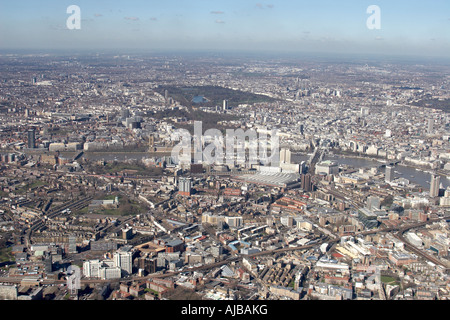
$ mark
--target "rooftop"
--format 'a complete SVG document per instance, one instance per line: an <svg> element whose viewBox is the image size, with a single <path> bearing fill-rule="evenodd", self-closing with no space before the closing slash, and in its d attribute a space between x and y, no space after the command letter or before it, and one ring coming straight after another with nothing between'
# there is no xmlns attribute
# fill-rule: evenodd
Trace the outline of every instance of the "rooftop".
<svg viewBox="0 0 450 320"><path fill-rule="evenodd" d="M299 181L300 175L296 173L289 173L277 172L273 173L269 172L260 172L262 173L244 175L240 177L246 182L249 183L261 184L273 186L284 187L291 185Z"/></svg>

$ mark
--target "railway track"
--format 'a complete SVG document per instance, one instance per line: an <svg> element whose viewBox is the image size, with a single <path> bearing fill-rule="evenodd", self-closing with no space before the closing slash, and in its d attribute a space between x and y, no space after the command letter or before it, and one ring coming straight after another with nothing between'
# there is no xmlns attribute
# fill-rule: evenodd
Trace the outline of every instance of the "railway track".
<svg viewBox="0 0 450 320"><path fill-rule="evenodd" d="M82 199L76 200L74 201L70 201L51 210L45 215L48 218L52 219L62 214L63 211L67 209L72 209L77 210L82 208L88 205L93 198L91 195ZM25 232L29 242L31 239L31 235L33 231L41 230L45 226L45 222L44 217L36 219L32 222L32 226Z"/></svg>

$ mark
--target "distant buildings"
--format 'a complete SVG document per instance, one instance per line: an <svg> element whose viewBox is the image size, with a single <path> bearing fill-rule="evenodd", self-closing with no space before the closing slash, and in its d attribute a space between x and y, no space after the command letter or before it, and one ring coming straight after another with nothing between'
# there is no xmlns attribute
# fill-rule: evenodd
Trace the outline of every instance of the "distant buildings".
<svg viewBox="0 0 450 320"><path fill-rule="evenodd" d="M191 190L192 186L192 182L191 178L181 177L178 180L178 190L179 188L178 194L182 195L183 196L190 196L192 192Z"/></svg>
<svg viewBox="0 0 450 320"><path fill-rule="evenodd" d="M339 173L339 169L338 164L336 161L326 160L317 164L315 170L315 174L325 174L330 175Z"/></svg>
<svg viewBox="0 0 450 320"><path fill-rule="evenodd" d="M301 177L301 188L306 192L314 191L313 190L313 184L311 179L311 175L309 174L302 174Z"/></svg>
<svg viewBox="0 0 450 320"><path fill-rule="evenodd" d="M450 205L450 187L449 187L445 190L444 195L441 199L440 197L440 206L449 207Z"/></svg>
<svg viewBox="0 0 450 320"><path fill-rule="evenodd" d="M372 229L378 227L379 223L377 219L377 214L372 211L365 208L360 208L358 211L358 220L368 229Z"/></svg>
<svg viewBox="0 0 450 320"><path fill-rule="evenodd" d="M71 235L68 238L69 243L68 245L68 249L69 253L77 253L76 238L75 236Z"/></svg>
<svg viewBox="0 0 450 320"><path fill-rule="evenodd" d="M128 275L132 273L132 254L128 247L123 247L114 253L113 259L114 263L114 267L117 267L121 269L123 275Z"/></svg>
<svg viewBox="0 0 450 320"><path fill-rule="evenodd" d="M397 266L402 266L408 264L410 264L417 261L417 256L408 253L402 252L392 251L394 252L390 252L388 256L390 261L396 265Z"/></svg>
<svg viewBox="0 0 450 320"><path fill-rule="evenodd" d="M98 208L103 207L107 208L109 207L114 208L118 208L119 204L119 200L117 196L113 199L105 200L92 200L88 207L90 211L95 209Z"/></svg>
<svg viewBox="0 0 450 320"><path fill-rule="evenodd" d="M437 174L432 174L430 184L430 197L437 197L439 196L439 192L440 176L436 175Z"/></svg>
<svg viewBox="0 0 450 320"><path fill-rule="evenodd" d="M120 115L121 119L125 120L126 119L130 116L130 112L129 109L123 109L120 111Z"/></svg>
<svg viewBox="0 0 450 320"><path fill-rule="evenodd" d="M35 148L35 131L34 129L30 129L29 131L28 129L28 148L32 149Z"/></svg>
<svg viewBox="0 0 450 320"><path fill-rule="evenodd" d="M130 246L125 246L116 251L113 256L113 260L108 259L104 260L97 260L99 259L84 261L83 264L83 276L90 278L98 278L104 280L119 279L123 276L127 276L133 273L133 254Z"/></svg>
<svg viewBox="0 0 450 320"><path fill-rule="evenodd" d="M286 163L290 164L291 162L291 151L287 148L282 148L280 151L280 163Z"/></svg>
<svg viewBox="0 0 450 320"><path fill-rule="evenodd" d="M262 172L254 174L245 174L238 177L243 181L250 183L261 185L276 187L285 188L289 188L298 185L299 183L300 174L296 173L272 172Z"/></svg>
<svg viewBox="0 0 450 320"><path fill-rule="evenodd" d="M429 134L433 133L434 121L433 119L428 119L427 124L427 131Z"/></svg>
<svg viewBox="0 0 450 320"><path fill-rule="evenodd" d="M83 276L90 278L98 278L104 280L108 280L117 279L121 278L121 271L120 267L115 267L114 262L110 260L106 260L102 261L97 259L98 260L88 260L83 263Z"/></svg>
<svg viewBox="0 0 450 320"><path fill-rule="evenodd" d="M394 177L393 175L393 171L394 167L392 166L386 166L385 173L385 183L386 181L388 183L392 181Z"/></svg>
<svg viewBox="0 0 450 320"><path fill-rule="evenodd" d="M291 151L287 148L282 148L280 151L280 160L279 165L281 169L283 172L300 173L302 172L301 165L291 163Z"/></svg>
<svg viewBox="0 0 450 320"><path fill-rule="evenodd" d="M226 111L228 108L228 100L223 100L223 111Z"/></svg>
<svg viewBox="0 0 450 320"><path fill-rule="evenodd" d="M305 125L301 124L299 126L299 131L302 136L304 133L304 126Z"/></svg>
<svg viewBox="0 0 450 320"><path fill-rule="evenodd" d="M365 116L369 115L370 111L371 110L367 107L361 107L360 112L361 116Z"/></svg>
<svg viewBox="0 0 450 320"><path fill-rule="evenodd" d="M171 253L180 252L184 251L184 242L178 239L174 239L166 243L165 246L166 253Z"/></svg>
<svg viewBox="0 0 450 320"><path fill-rule="evenodd" d="M441 182L447 187L445 176L450 176L450 137L446 126L449 117L438 112L403 107L412 100L422 99L429 90L401 90L390 83L365 82L363 88L342 81L341 92L327 88L334 71L347 70L331 65L321 82L318 77L314 86L286 82L279 77L230 77L229 71L240 71L242 66L212 69L207 64L197 65L212 84L265 94L284 102L245 104L230 93L215 99L215 110L204 96L194 96L195 109L216 120L219 129L232 128L253 129L262 134L277 128L281 149L274 166L204 165L177 166L170 156L164 156L178 140L174 133L192 120L183 116L188 107L176 104L167 90L156 92L153 81L148 81L149 71L157 79L170 80L177 87L204 85L202 74L185 72L185 68L160 68L160 62L143 69L140 61L134 70L130 59L123 71L113 72L86 91L83 68L78 79L78 63L65 85L72 90L56 92L57 87L39 85L41 94L52 98L35 102L35 88L23 82L23 72L14 72L0 84L6 91L13 87L17 101L12 100L9 108L0 114L4 129L0 131L1 145L3 207L0 211L0 227L5 230L28 225L37 218L44 222L23 245L12 246L16 265L9 268L10 276L24 276L23 284L45 287L37 277L57 280L68 259L64 255L81 251L88 260L83 263L84 277L122 282L113 299L165 299L164 293L176 285L196 290L195 295L224 289L229 297L242 288L238 298L274 299L287 297L291 299L391 299L449 298L448 281L440 266L408 253L409 248L384 228L401 228L404 223L429 222L427 226L405 235L411 244L448 263L448 223L434 220L446 214L450 205L450 186L441 197ZM374 165L321 160L331 152L340 158L340 151L378 157L382 161ZM113 192L124 196L123 206L148 212L120 218L114 214L119 204L118 199L101 200L83 199L85 195L105 195ZM430 185L424 184L422 173L396 172L396 162L413 164L420 170L438 170L441 177L433 174ZM137 155L125 160L115 159L115 151L147 150L151 151L141 159L149 170L142 172L131 168L142 165ZM319 161L308 165L291 158L291 152L310 154L318 149L324 152ZM405 289L392 284L381 287L379 270L393 272L398 282L414 284ZM24 296L25 288L5 288L0 285L0 296L12 299ZM58 86L65 84L51 58L47 67L50 77L61 79ZM227 261L231 254L247 255L274 249L274 255L265 254ZM142 282L139 277L162 271L167 278ZM405 87L424 87L413 74L407 74ZM300 255L283 253L284 249L312 245ZM359 233L382 226L379 233L361 237ZM447 97L446 87L430 91L435 96ZM261 72L276 75L278 69L262 65ZM259 145L260 158L266 157L269 145ZM223 287L222 277L230 277L236 285ZM201 265L225 264L201 273ZM71 211L54 212L60 205L69 206ZM89 299L97 297L89 291L80 294ZM130 73L137 81L123 84ZM53 170L41 170L40 164L52 165ZM101 215L88 212L105 206ZM118 164L131 169L108 170ZM118 247L143 240L143 245ZM340 239L340 244L330 245L330 238ZM281 69L279 76L297 70ZM258 70L259 66L253 64L243 69ZM138 196L143 202L126 202ZM57 243L61 248L51 248L47 243ZM349 72L349 76L360 77L359 72ZM84 174L62 174L75 170ZM74 158L62 152L75 152Z"/></svg>
<svg viewBox="0 0 450 320"><path fill-rule="evenodd" d="M379 210L381 206L381 202L379 197L373 196L369 196L367 199L367 209L370 210Z"/></svg>

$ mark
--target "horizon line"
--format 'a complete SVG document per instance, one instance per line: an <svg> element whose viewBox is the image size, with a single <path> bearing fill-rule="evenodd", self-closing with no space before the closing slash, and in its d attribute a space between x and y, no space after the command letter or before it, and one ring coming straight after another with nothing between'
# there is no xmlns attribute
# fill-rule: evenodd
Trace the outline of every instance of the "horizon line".
<svg viewBox="0 0 450 320"><path fill-rule="evenodd" d="M450 62L450 56L436 55L428 55L416 53L404 54L397 53L369 52L337 52L318 50L319 51L297 50L283 50L285 51L266 49L255 50L247 49L195 49L191 48L187 49L161 49L132 48L128 49L124 48L83 48L73 49L51 48L0 48L0 55L12 55L16 54L29 55L35 54L36 55L48 54L61 55L94 55L101 54L112 55L116 54L127 55L160 54L168 54L172 55L181 54L191 55L195 54L204 55L218 54L229 55L273 56L288 57L295 55L306 56L312 56L315 58L336 58L353 57L357 56L362 59L365 58L404 59L408 61L415 60L441 60Z"/></svg>

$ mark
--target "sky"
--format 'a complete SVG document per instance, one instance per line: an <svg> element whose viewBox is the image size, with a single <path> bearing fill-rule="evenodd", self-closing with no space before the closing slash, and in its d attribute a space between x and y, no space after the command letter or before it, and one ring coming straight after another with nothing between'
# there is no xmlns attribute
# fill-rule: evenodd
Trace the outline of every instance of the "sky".
<svg viewBox="0 0 450 320"><path fill-rule="evenodd" d="M90 50L94 51L115 49L128 50L211 51L244 51L362 53L431 56L450 56L450 0L419 1L415 0L333 0L271 0L267 1L253 0L47 0L0 0L0 50ZM80 29L69 29L66 24L72 13L66 13L69 5L77 5L80 9ZM373 13L366 10L371 5L377 5L380 10L380 29L368 29L367 21Z"/></svg>

